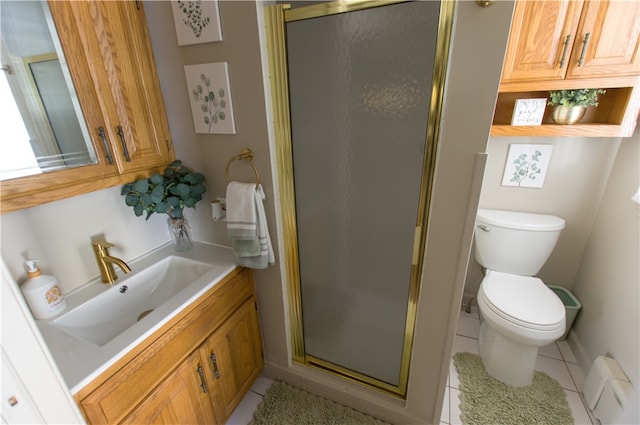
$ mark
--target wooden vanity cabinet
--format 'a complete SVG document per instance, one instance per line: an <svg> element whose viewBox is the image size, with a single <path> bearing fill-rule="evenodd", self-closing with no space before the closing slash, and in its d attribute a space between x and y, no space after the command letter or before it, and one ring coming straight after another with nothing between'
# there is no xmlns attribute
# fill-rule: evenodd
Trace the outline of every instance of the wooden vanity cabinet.
<svg viewBox="0 0 640 425"><path fill-rule="evenodd" d="M246 393L263 368L262 349L252 271L238 267L213 288L76 394L75 398L88 422L92 424L137 423L191 423L224 424Z"/></svg>
<svg viewBox="0 0 640 425"><path fill-rule="evenodd" d="M199 353L193 353L162 383L122 422L126 424L213 424L222 422L216 422L210 398L208 394L204 392L198 380L194 378L194 371L203 370Z"/></svg>
<svg viewBox="0 0 640 425"><path fill-rule="evenodd" d="M175 157L142 2L122 1L52 1L48 4L72 80L96 157L97 164L88 165L3 181L0 187L0 212L7 212L126 183L162 171Z"/></svg>
<svg viewBox="0 0 640 425"><path fill-rule="evenodd" d="M205 369L207 382L209 386L216 413L217 423L224 424L250 388L257 375L262 368L262 359L259 346L252 341L260 341L256 303L244 303L220 329L208 338L199 350L201 362L208 365Z"/></svg>

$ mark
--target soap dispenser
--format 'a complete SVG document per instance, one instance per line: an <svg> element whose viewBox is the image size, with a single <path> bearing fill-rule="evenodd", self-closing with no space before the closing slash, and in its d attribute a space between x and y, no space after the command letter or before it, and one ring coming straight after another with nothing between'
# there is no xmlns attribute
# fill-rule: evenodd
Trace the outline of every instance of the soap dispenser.
<svg viewBox="0 0 640 425"><path fill-rule="evenodd" d="M27 260L25 263L29 280L22 285L21 289L35 319L45 319L50 318L62 312L66 307L66 302L63 294L54 276L44 275L42 273L36 265L36 260Z"/></svg>

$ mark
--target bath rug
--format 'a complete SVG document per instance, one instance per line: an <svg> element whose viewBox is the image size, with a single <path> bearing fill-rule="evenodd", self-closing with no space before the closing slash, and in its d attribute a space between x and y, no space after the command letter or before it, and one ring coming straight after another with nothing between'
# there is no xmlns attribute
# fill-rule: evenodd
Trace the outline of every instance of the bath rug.
<svg viewBox="0 0 640 425"><path fill-rule="evenodd" d="M249 425L388 425L388 423L322 397L314 395L283 382L277 382L272 385L264 396L262 401Z"/></svg>
<svg viewBox="0 0 640 425"><path fill-rule="evenodd" d="M514 387L503 383L490 376L485 370L479 356L471 353L456 353L453 358L458 374L460 393L460 416L464 425L483 425L492 424L511 425L532 424L545 425L573 425L574 421L563 389L559 383L544 373L536 371L532 383L524 387Z"/></svg>

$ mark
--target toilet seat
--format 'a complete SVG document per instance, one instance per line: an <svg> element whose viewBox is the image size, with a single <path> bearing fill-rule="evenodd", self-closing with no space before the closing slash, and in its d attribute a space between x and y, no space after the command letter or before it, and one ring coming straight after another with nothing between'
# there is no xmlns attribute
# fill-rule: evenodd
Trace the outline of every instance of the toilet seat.
<svg viewBox="0 0 640 425"><path fill-rule="evenodd" d="M481 285L480 290L487 307L498 316L509 322L525 328L543 331L554 331L564 326L565 318L565 310L562 301L539 279L534 277L522 276L493 271L488 271Z"/></svg>

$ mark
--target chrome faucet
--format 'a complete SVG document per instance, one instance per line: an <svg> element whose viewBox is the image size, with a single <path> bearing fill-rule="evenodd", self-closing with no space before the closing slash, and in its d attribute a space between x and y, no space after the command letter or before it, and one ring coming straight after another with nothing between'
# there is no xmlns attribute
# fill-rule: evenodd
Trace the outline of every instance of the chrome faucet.
<svg viewBox="0 0 640 425"><path fill-rule="evenodd" d="M98 240L91 243L93 248L100 271L102 282L112 284L118 279L113 266L114 264L118 265L123 272L127 273L131 272L131 268L122 260L118 258L109 255L108 248L115 246L116 245L110 243L105 240Z"/></svg>

